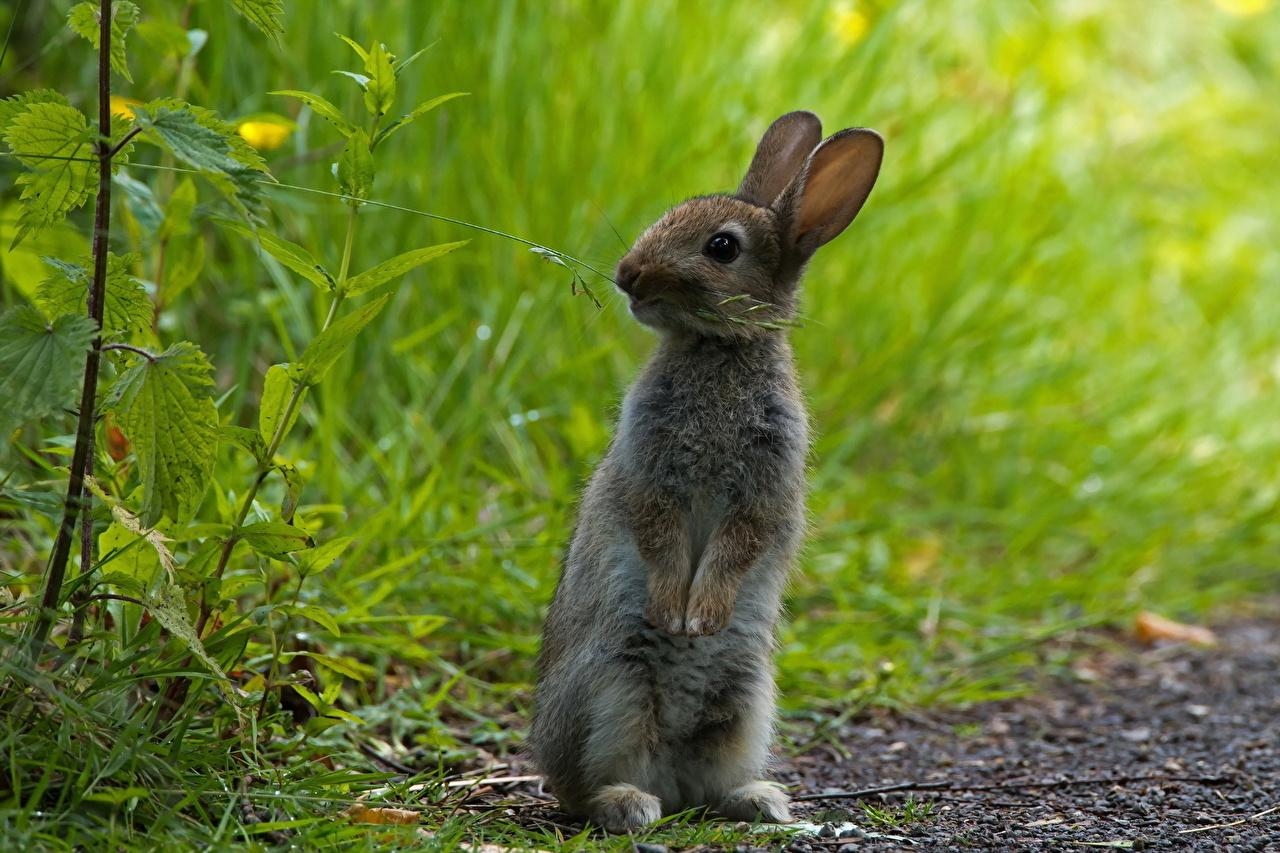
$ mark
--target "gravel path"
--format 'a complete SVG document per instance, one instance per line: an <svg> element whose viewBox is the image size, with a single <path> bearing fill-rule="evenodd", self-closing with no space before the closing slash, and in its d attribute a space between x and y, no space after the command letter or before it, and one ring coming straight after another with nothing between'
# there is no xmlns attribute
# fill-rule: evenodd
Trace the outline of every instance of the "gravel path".
<svg viewBox="0 0 1280 853"><path fill-rule="evenodd" d="M1280 851L1280 624L1254 621L1224 628L1217 648L1129 646L1090 656L1076 664L1075 678L1051 681L1031 697L954 710L907 716L887 714L856 720L839 730L840 749L824 745L781 768L780 777L813 795L917 782L917 789L869 795L858 799L808 800L797 805L798 818L820 824L824 837L800 837L787 848L796 851L862 851L933 849L1020 850L1075 848ZM883 810L886 820L871 820L864 804Z"/></svg>

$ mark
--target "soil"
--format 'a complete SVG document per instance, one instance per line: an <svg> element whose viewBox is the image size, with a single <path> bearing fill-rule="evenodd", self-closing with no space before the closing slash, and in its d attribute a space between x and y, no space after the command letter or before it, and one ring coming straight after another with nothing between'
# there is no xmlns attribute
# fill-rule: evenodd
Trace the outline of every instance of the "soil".
<svg viewBox="0 0 1280 853"><path fill-rule="evenodd" d="M810 824L781 848L796 853L917 850L1036 850L1087 847L1137 850L1280 851L1280 621L1250 619L1218 629L1218 646L1206 648L1180 644L1148 646L1120 636L1095 636L1091 651L1075 657L1071 672L1038 679L1030 695L961 709L867 713L838 727L823 745L779 764L775 778L791 787L797 820ZM528 801L518 812L532 822L572 827L573 822L550 805ZM636 849L655 850L661 846L640 844Z"/></svg>
<svg viewBox="0 0 1280 853"><path fill-rule="evenodd" d="M794 851L868 851L922 849L1032 850L1082 846L1124 849L1280 851L1280 623L1253 621L1220 629L1218 647L1114 645L1077 662L1071 677L1055 679L1029 697L918 715L880 715L850 722L839 733L840 750L830 745L796 758L779 776L810 795L919 782L921 787L853 798L797 802L797 818L828 825L819 831L836 836L799 838L787 848ZM901 819L906 798L933 806L924 818L898 825L870 826L864 802ZM852 821L847 840L838 838L840 821Z"/></svg>

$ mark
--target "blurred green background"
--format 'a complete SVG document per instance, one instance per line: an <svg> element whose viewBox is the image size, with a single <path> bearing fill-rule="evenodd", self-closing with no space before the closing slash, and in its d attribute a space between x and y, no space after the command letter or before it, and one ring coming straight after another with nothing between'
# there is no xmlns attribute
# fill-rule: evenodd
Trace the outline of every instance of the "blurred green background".
<svg viewBox="0 0 1280 853"><path fill-rule="evenodd" d="M779 662L789 709L829 702L963 701L1017 689L1020 667L1047 660L1038 641L1094 620L1123 625L1141 608L1200 619L1210 608L1276 592L1280 458L1280 166L1280 8L1265 0L985 2L364 2L287 3L285 43L274 47L220 2L140 2L145 16L207 29L211 38L191 69L187 98L233 119L272 111L300 124L267 158L282 183L333 190L334 130L270 89L312 89L355 112L360 92L334 70L358 65L335 31L406 54L435 43L401 78L401 107L450 91L470 92L388 142L372 198L505 230L610 269L631 238L682 197L735 188L761 132L776 115L800 107L818 112L829 131L860 124L887 137L886 167L860 220L811 264L795 344L815 423L811 540L792 588ZM653 343L603 280L592 285L604 308L571 293L569 275L510 242L395 209L362 211L355 270L417 245L471 238L469 246L411 275L382 316L314 394L284 451L306 474L305 516L321 538L349 532L360 542L305 594L355 626L331 643L426 691L461 671L447 702L526 711L537 631L571 527L576 492L605 448L619 395ZM165 313L162 337L198 341L217 366L225 418L250 424L266 366L290 359L320 324L326 306L308 283L211 230L206 274ZM69 3L33 1L1 11L16 33L0 74L7 91L52 85L93 110L90 50L61 29ZM272 227L336 264L344 225L340 203L289 189L271 189ZM3 255L5 305L20 301L44 275L37 255L86 248L69 230ZM135 36L129 97L145 100L174 92L177 71ZM231 502L248 484L225 468L206 500ZM44 555L13 545L4 556L9 570L39 571ZM438 613L440 624L398 618Z"/></svg>

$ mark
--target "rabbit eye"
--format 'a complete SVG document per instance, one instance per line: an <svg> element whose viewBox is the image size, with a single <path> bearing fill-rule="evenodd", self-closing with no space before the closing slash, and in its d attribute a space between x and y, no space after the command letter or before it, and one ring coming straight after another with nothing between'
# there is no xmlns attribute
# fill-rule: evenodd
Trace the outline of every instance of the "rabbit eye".
<svg viewBox="0 0 1280 853"><path fill-rule="evenodd" d="M730 263L740 254L740 246L736 237L729 233L721 232L712 236L705 245L704 252L707 256L720 263Z"/></svg>

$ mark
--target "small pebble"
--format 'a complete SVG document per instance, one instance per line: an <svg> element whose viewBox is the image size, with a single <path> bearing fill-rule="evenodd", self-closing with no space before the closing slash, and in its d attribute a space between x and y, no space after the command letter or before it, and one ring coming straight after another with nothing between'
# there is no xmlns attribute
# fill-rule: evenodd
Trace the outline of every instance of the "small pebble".
<svg viewBox="0 0 1280 853"><path fill-rule="evenodd" d="M645 843L634 843L634 853L668 853L668 849L665 845Z"/></svg>

